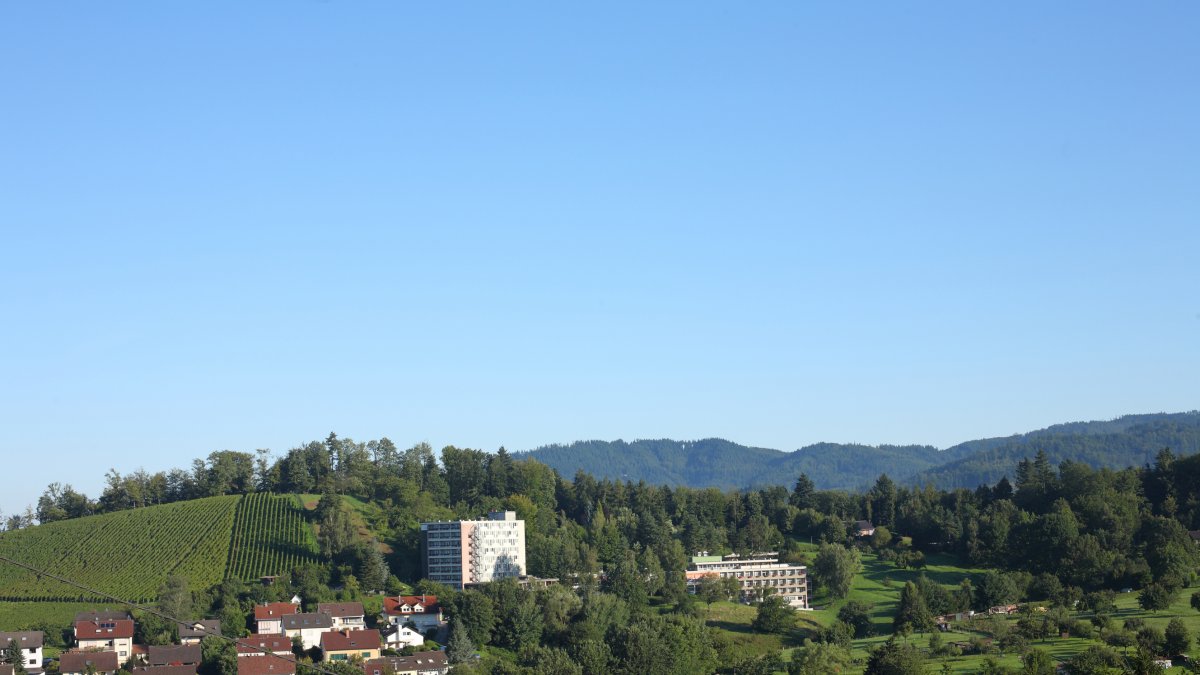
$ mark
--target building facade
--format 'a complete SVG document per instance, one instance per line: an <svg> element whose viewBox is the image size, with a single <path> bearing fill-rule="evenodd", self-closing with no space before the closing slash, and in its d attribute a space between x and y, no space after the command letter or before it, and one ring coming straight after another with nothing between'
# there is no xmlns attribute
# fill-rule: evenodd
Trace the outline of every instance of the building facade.
<svg viewBox="0 0 1200 675"><path fill-rule="evenodd" d="M462 589L464 584L489 582L498 579L523 576L526 572L525 543L525 523L517 518L514 511L491 512L487 520L434 522L421 524L424 577Z"/></svg>
<svg viewBox="0 0 1200 675"><path fill-rule="evenodd" d="M776 553L761 553L743 558L735 554L724 556L694 555L690 568L686 573L688 592L695 594L704 576L712 574L722 578L735 578L741 586L741 601L755 600L760 594L767 593L780 596L796 609L809 609L809 586L806 567L779 561Z"/></svg>

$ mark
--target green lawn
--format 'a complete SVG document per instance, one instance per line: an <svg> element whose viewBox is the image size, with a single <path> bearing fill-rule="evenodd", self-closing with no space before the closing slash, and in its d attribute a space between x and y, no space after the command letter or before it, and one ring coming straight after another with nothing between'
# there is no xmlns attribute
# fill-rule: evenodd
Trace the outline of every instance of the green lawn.
<svg viewBox="0 0 1200 675"><path fill-rule="evenodd" d="M826 626L835 619L838 610L847 602L854 600L872 604L872 622L877 636L853 641L852 656L864 664L869 650L885 642L891 634L891 621L897 609L900 592L905 582L916 579L921 574L951 590L957 587L964 576L980 574L985 570L958 565L952 556L930 555L926 568L901 570L871 554L863 554L863 570L854 580L850 594L844 600L831 600L823 593L817 593L813 599L813 605L821 608L801 615ZM1194 638L1200 634L1200 613L1190 607L1190 595L1196 589L1184 589L1169 609L1158 613L1145 612L1137 605L1137 593L1118 594L1116 601L1118 610L1113 617L1118 626L1128 618L1141 618L1149 625L1164 629L1172 618L1181 617ZM1030 645L1048 651L1056 660L1065 661L1091 646L1102 644L1098 639L1064 638L1053 637ZM971 655L942 660L929 660L928 673L940 672L943 662L948 663L954 673L977 673L987 656ZM942 634L944 642L968 642L973 634L967 625L956 625L951 632ZM1011 668L1020 667L1019 655L1014 654L992 654L999 664ZM908 643L923 647L927 646L930 634L920 634L908 637ZM1018 616L1006 619L1012 629L1016 627ZM1089 619L1090 613L1074 613L1075 618ZM1172 668L1169 673L1187 672L1182 668Z"/></svg>

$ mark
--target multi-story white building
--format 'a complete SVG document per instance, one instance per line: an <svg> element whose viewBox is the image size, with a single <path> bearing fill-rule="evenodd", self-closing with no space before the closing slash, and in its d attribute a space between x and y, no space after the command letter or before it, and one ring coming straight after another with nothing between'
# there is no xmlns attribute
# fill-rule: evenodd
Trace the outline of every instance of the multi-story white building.
<svg viewBox="0 0 1200 675"><path fill-rule="evenodd" d="M791 606L801 609L808 609L809 587L806 566L779 562L776 552L753 555L743 558L735 554L724 556L697 555L693 557L690 569L686 572L688 592L696 593L702 579L707 575L714 574L721 578L735 578L741 586L741 599L745 601L754 600L764 591L784 598Z"/></svg>
<svg viewBox="0 0 1200 675"><path fill-rule="evenodd" d="M526 572L525 541L525 523L517 518L514 511L491 512L487 520L421 523L424 570L426 578L460 588L465 584L487 582L503 578L523 576Z"/></svg>

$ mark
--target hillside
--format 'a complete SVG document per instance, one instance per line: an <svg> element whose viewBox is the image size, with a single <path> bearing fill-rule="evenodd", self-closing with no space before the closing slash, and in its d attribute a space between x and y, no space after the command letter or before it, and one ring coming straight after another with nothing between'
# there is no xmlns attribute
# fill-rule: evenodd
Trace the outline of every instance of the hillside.
<svg viewBox="0 0 1200 675"><path fill-rule="evenodd" d="M1190 414L1130 424L1117 432L1043 433L1025 435L967 454L962 458L922 472L906 482L921 485L929 483L941 488L972 487L982 484L993 484L1005 475L1013 479L1016 463L1042 450L1054 466L1066 460L1084 463L1094 468L1120 468L1150 464L1161 449L1169 448L1178 456L1200 453L1200 415Z"/></svg>
<svg viewBox="0 0 1200 675"><path fill-rule="evenodd" d="M567 478L582 470L599 478L639 481L657 485L681 485L734 489L758 485L788 483L802 472L808 473L820 489L858 489L881 473L902 478L939 464L940 453L932 446L871 446L847 444L821 443L790 453L776 450L743 446L723 439L684 441L662 439L632 441L582 441L567 445L546 446L527 453L516 453L515 457L528 457L549 465Z"/></svg>
<svg viewBox="0 0 1200 675"><path fill-rule="evenodd" d="M1169 447L1178 455L1200 452L1200 412L1128 415L1113 420L1065 423L1013 436L971 440L941 451L931 446L868 445L819 443L791 452L744 446L722 439L679 441L665 439L632 441L583 441L565 445L547 445L515 456L534 458L570 478L580 469L597 477L661 484L730 489L776 484L790 485L800 473L807 473L819 489L860 489L868 486L883 472L901 484L931 484L944 489L960 487L973 488L982 483L993 483L1011 472L1021 459L1044 449L1054 464L1066 459L1083 462L1094 467L1122 468L1147 463L1160 448Z"/></svg>
<svg viewBox="0 0 1200 675"><path fill-rule="evenodd" d="M188 579L191 588L206 588L231 575L247 579L283 572L297 563L315 558L312 534L293 497L261 494L212 497L61 521L0 534L0 554L72 579L101 592L139 601L152 600L167 577L176 573ZM9 565L0 565L0 601L101 601L100 596Z"/></svg>

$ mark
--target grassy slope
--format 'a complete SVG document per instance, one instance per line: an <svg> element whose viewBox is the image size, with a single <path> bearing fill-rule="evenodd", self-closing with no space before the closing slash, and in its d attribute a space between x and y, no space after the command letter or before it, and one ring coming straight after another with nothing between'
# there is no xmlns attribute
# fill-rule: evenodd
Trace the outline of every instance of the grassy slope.
<svg viewBox="0 0 1200 675"><path fill-rule="evenodd" d="M904 583L919 576L922 570L900 570L872 555L863 555L863 571L856 577L849 598L832 602L819 592L814 599L814 604L822 609L800 613L796 631L786 636L755 634L750 627L756 613L755 608L731 603L715 603L708 611L707 625L723 633L735 646L730 652L742 657L781 649L789 656L813 627L829 625L842 605L852 600L874 604L872 615L876 636L854 641L852 655L863 664L870 649L885 642L891 634L891 624ZM1141 618L1148 624L1164 630L1171 618L1182 617L1194 639L1200 632L1200 613L1190 607L1189 598L1193 589L1185 589L1169 609L1158 613L1144 612L1137 606L1137 593L1118 594L1115 621L1118 626L1127 618ZM953 590L964 576L978 574L984 570L959 566L950 556L929 556L930 563L924 571L927 577ZM1091 646L1102 644L1099 640L1057 637L1032 643L1033 647L1047 650L1056 660L1065 661ZM986 657L982 655L969 655L943 660L929 660L927 668L928 673L939 673L943 662L949 663L954 673L978 673ZM945 642L968 642L972 634L965 625L943 635ZM1021 665L1017 654L992 655L1001 665L1015 669ZM927 645L930 634L909 636L908 642L923 648ZM1090 614L1077 612L1075 618L1088 619ZM1007 620L1015 630L1017 616ZM890 579L892 583L888 588L883 579ZM1181 667L1168 673L1185 672Z"/></svg>

